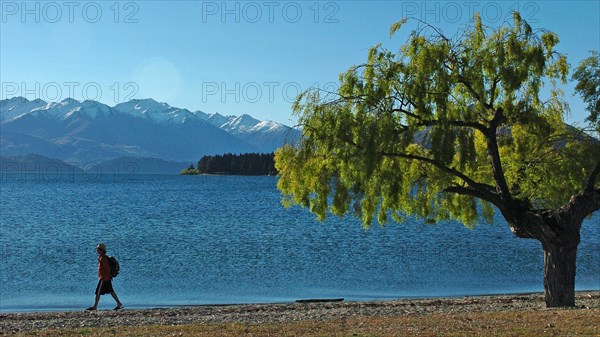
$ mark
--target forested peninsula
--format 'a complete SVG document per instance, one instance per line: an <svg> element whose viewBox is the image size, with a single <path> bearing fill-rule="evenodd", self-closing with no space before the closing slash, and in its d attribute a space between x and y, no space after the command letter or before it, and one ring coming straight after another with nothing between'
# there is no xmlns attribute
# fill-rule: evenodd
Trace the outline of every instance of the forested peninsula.
<svg viewBox="0 0 600 337"><path fill-rule="evenodd" d="M256 153L234 154L230 153L222 155L216 155L204 156L198 161L196 169L192 163L188 168L181 171L181 175L213 174L230 175L277 175L274 162L274 153L264 154Z"/></svg>

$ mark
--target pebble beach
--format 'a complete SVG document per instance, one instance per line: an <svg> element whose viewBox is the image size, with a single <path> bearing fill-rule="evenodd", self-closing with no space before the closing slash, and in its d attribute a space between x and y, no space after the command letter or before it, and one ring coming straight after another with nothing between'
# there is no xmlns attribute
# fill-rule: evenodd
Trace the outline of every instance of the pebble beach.
<svg viewBox="0 0 600 337"><path fill-rule="evenodd" d="M89 311L6 313L0 314L0 330L4 336L42 331L48 329L62 329L113 326L178 325L237 322L254 324L287 322L335 320L356 317L373 317L427 315L436 314L454 314L474 312L485 312L546 310L543 299L543 293L446 298L404 299L381 301L357 302L318 302L261 304L211 305L147 309L125 309L118 311L109 310ZM600 291L577 292L577 310L597 310L600 306Z"/></svg>

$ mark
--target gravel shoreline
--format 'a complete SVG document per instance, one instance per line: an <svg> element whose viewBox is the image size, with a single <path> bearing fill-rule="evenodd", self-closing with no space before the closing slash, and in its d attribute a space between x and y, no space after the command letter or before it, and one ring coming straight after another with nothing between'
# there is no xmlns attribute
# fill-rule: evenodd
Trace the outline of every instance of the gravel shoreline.
<svg viewBox="0 0 600 337"><path fill-rule="evenodd" d="M229 305L214 305L149 309L91 311L14 313L0 314L0 330L4 336L48 329L77 328L111 326L173 325L234 322L253 324L315 320L320 321L342 319L356 317L404 316L438 314L454 314L468 312L485 312L546 310L542 293L528 294L500 295L451 298L404 299L384 301L261 304ZM577 292L577 305L579 309L600 308L600 291Z"/></svg>

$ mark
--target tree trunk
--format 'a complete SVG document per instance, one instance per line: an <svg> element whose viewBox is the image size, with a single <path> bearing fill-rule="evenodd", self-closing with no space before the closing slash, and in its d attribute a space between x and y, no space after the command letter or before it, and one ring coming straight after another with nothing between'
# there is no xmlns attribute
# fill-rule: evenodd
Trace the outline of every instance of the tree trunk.
<svg viewBox="0 0 600 337"><path fill-rule="evenodd" d="M577 249L578 243L567 245L560 245L553 243L542 243L544 254L544 283L546 307L575 307L575 282Z"/></svg>
<svg viewBox="0 0 600 337"><path fill-rule="evenodd" d="M532 210L532 206L526 202L514 198L509 204L499 207L513 232L517 237L540 240L544 254L544 278L545 300L547 307L575 307L575 283L577 248L580 242L580 229L585 217L600 209L600 189L593 189L580 194L572 196L569 202L558 209L538 210Z"/></svg>

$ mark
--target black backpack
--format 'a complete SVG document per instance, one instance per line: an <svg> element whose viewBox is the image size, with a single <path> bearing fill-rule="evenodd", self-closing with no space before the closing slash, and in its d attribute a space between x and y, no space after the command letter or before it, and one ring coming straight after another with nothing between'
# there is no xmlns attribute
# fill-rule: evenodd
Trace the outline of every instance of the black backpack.
<svg viewBox="0 0 600 337"><path fill-rule="evenodd" d="M109 256L108 259L109 264L111 277L115 277L119 274L120 268L119 264L117 260L114 256Z"/></svg>

